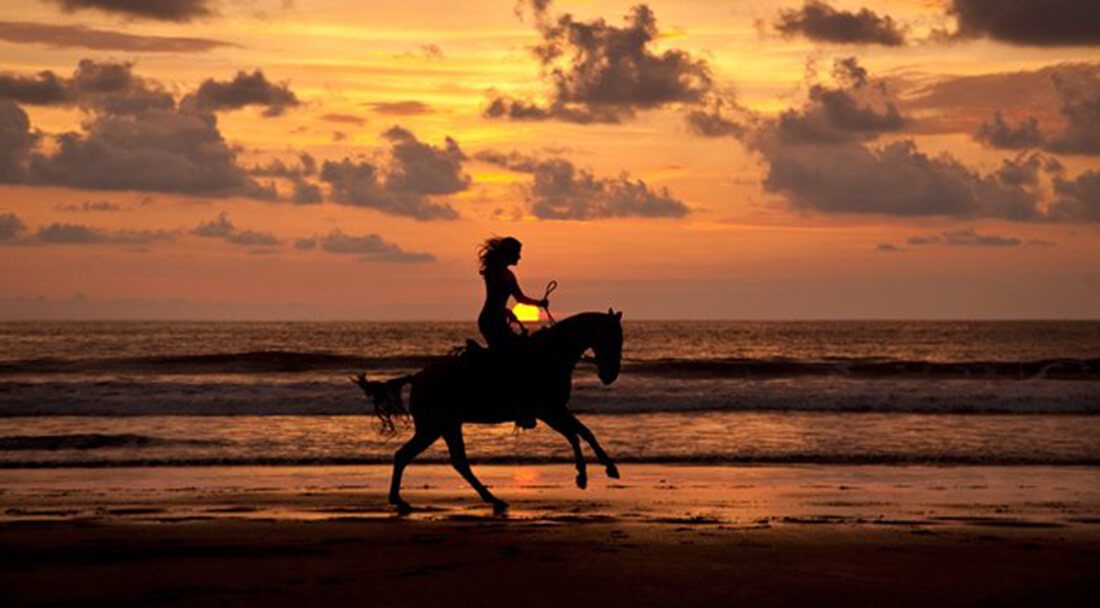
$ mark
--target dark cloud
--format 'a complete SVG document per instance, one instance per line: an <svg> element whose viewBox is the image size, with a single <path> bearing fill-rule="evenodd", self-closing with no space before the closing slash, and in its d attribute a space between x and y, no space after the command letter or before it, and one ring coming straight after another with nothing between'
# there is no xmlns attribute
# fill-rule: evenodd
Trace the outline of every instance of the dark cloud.
<svg viewBox="0 0 1100 608"><path fill-rule="evenodd" d="M45 0L60 6L64 12L72 12L90 9L131 18L181 22L186 22L194 19L213 15L212 0Z"/></svg>
<svg viewBox="0 0 1100 608"><path fill-rule="evenodd" d="M1046 147L1053 152L1073 154L1100 155L1100 69L1096 69L1087 78L1072 78L1059 75L1054 76L1055 85L1062 97L1062 104L1060 109L1065 125L1062 131L1051 135Z"/></svg>
<svg viewBox="0 0 1100 608"><path fill-rule="evenodd" d="M193 94L186 97L181 101L181 106L193 106L202 111L220 111L241 109L247 106L265 106L264 116L278 116L284 113L287 108L300 105L299 101L286 83L276 84L269 82L261 70L257 70L250 74L240 70L232 81L205 80Z"/></svg>
<svg viewBox="0 0 1100 608"><path fill-rule="evenodd" d="M893 244L889 243L879 243L875 248L875 252L897 252L901 250L900 248Z"/></svg>
<svg viewBox="0 0 1100 608"><path fill-rule="evenodd" d="M67 83L52 72L44 71L32 76L23 76L8 74L0 74L0 99L13 101L30 105L54 105L67 104L71 102L70 92Z"/></svg>
<svg viewBox="0 0 1100 608"><path fill-rule="evenodd" d="M93 189L154 191L209 196L235 195L264 199L276 198L273 186L257 182L237 163L236 150L222 138L215 115L177 104L171 94L132 73L132 64L82 60L71 78L35 77L44 83L56 79L63 86L65 103L78 105L88 113L79 130L57 134L53 146L41 153L33 148L38 135L30 130L25 112L11 101L0 101L0 182ZM1 85L0 98L5 96Z"/></svg>
<svg viewBox="0 0 1100 608"><path fill-rule="evenodd" d="M87 110L114 113L132 113L151 108L169 108L175 105L171 94L133 74L131 63L98 62L90 59L82 59L71 77L62 77L50 71L41 72L32 76L25 76L8 74L0 75L0 99L8 99L29 105L77 105Z"/></svg>
<svg viewBox="0 0 1100 608"><path fill-rule="evenodd" d="M782 141L763 142L759 147L769 167L763 184L767 191L783 194L795 208L830 213L861 213L906 216L941 215L963 217L997 217L1015 220L1039 220L1038 195L1034 190L1006 182L996 173L983 175L967 167L949 155L931 156L921 152L914 142L906 140L875 148L856 142L839 143L832 145L791 145Z"/></svg>
<svg viewBox="0 0 1100 608"><path fill-rule="evenodd" d="M940 244L950 246L979 247L1017 247L1023 245L1024 241L1016 237L1003 236L992 234L980 234L972 227L947 231L933 235L913 236L908 239L908 244L912 246L923 246Z"/></svg>
<svg viewBox="0 0 1100 608"><path fill-rule="evenodd" d="M776 30L786 35L802 35L809 39L821 42L844 44L874 44L888 46L899 46L905 44L905 31L888 16L881 16L864 7L857 12L837 10L825 3L814 0L807 0L802 8L782 10L773 26Z"/></svg>
<svg viewBox="0 0 1100 608"><path fill-rule="evenodd" d="M1050 123L1061 122L1061 129L1041 129L1039 120L1033 116L1024 117L1015 127L1008 123L1000 111L995 112L991 118L980 125L973 138L989 147L1007 149L1042 148L1051 152L1067 154L1100 155L1100 68L1086 71L1050 71L1048 75L1059 98L1058 103L1061 120L1050 119Z"/></svg>
<svg viewBox="0 0 1100 608"><path fill-rule="evenodd" d="M249 170L250 175L290 178L308 176L314 175L317 170L317 164L315 158L308 153L298 153L298 166L289 165L279 158L275 158L265 165L257 165Z"/></svg>
<svg viewBox="0 0 1100 608"><path fill-rule="evenodd" d="M729 115L729 111L744 113L742 109L734 103L716 99L709 103L707 108L691 110L684 117L689 130L694 134L705 137L721 137L732 136L739 137L745 134L746 128L742 122Z"/></svg>
<svg viewBox="0 0 1100 608"><path fill-rule="evenodd" d="M362 207L370 207L389 214L406 216L421 220L456 219L459 215L447 204L433 201L430 197L457 193L469 188L470 179L462 170L462 163L466 158L455 141L447 137L443 146L438 147L420 142L411 132L395 126L383 134L391 144L386 165L380 165L372 161L346 158L338 162L327 161L322 165L320 179L329 185L330 199L338 203Z"/></svg>
<svg viewBox="0 0 1100 608"><path fill-rule="evenodd" d="M26 232L26 225L18 216L13 213L2 213L0 216L0 242L12 241L21 238Z"/></svg>
<svg viewBox="0 0 1100 608"><path fill-rule="evenodd" d="M407 101L387 102L373 102L366 104L375 112L381 114L406 116L427 114L435 112L430 106L422 102L413 100L405 100Z"/></svg>
<svg viewBox="0 0 1100 608"><path fill-rule="evenodd" d="M1029 153L1023 152L1012 158L1003 160L1001 166L996 172L997 179L1006 185L1019 186L1038 186L1041 172L1056 174L1062 172L1062 165L1055 159L1037 152Z"/></svg>
<svg viewBox="0 0 1100 608"><path fill-rule="evenodd" d="M229 219L227 213L222 212L217 219L202 223L190 232L201 237L222 239L233 244L252 247L272 247L280 245L280 240L271 233L248 230L239 230Z"/></svg>
<svg viewBox="0 0 1100 608"><path fill-rule="evenodd" d="M46 45L55 48L84 48L94 50L111 50L147 53L161 52L178 53L190 53L205 52L222 47L235 47L239 45L223 41L205 38L156 36L150 35L133 35L115 31L96 29L78 25L63 25L23 22L0 21L0 40L17 43Z"/></svg>
<svg viewBox="0 0 1100 608"><path fill-rule="evenodd" d="M1100 3L1092 0L952 0L947 12L955 17L957 24L956 36L969 38L984 37L1019 45L1048 46L1100 45Z"/></svg>
<svg viewBox="0 0 1100 608"><path fill-rule="evenodd" d="M274 198L275 192L271 186L262 185L249 177L236 161L236 152L221 137L215 116L190 113L173 108L147 110L133 114L98 114L85 123L86 133L68 132L57 137L57 150L48 155L40 154L31 157L29 180L34 183L92 189L153 191L212 196L240 195L256 198Z"/></svg>
<svg viewBox="0 0 1100 608"><path fill-rule="evenodd" d="M387 242L380 235L372 233L359 236L346 234L339 230L335 230L326 235L308 239L300 239L296 241L295 247L301 250L309 250L318 247L325 252L343 255L357 255L361 261L400 263L423 263L435 261L433 254L422 252L407 252L397 245Z"/></svg>
<svg viewBox="0 0 1100 608"><path fill-rule="evenodd" d="M900 131L905 125L905 121L884 86L870 81L865 69L861 67L853 56L837 60L834 64L833 76L838 85L834 87L817 84L810 87L807 102L799 109L792 109L782 112L774 124L774 135L788 143L825 143L875 139L884 133Z"/></svg>
<svg viewBox="0 0 1100 608"><path fill-rule="evenodd" d="M363 118L353 115L333 113L321 115L320 119L329 122L362 125L366 122Z"/></svg>
<svg viewBox="0 0 1100 608"><path fill-rule="evenodd" d="M323 198L320 187L315 184L299 178L293 181L293 191L291 197L292 202L298 204L316 204L321 203Z"/></svg>
<svg viewBox="0 0 1100 608"><path fill-rule="evenodd" d="M614 178L598 178L588 171L577 168L567 160L559 158L539 159L513 153L509 154L487 151L477 155L479 160L502 166L514 171L532 174L533 180L527 190L527 201L530 213L542 220L590 220L623 217L667 218L686 216L690 211L688 206L671 195L667 189L652 189L641 180L632 180L626 173Z"/></svg>
<svg viewBox="0 0 1100 608"><path fill-rule="evenodd" d="M79 205L75 204L67 204L57 205L55 209L68 212L115 212L122 211L124 207L118 204L103 200L98 201L85 201Z"/></svg>
<svg viewBox="0 0 1100 608"><path fill-rule="evenodd" d="M1009 124L1005 119L1002 113L998 110L990 120L981 124L974 136L974 139L990 147L1005 149L1022 149L1038 147L1043 143L1043 137L1039 130L1038 121L1033 117L1026 118L1014 126Z"/></svg>
<svg viewBox="0 0 1100 608"><path fill-rule="evenodd" d="M782 195L794 209L826 213L873 214L899 216L943 216L963 218L989 217L1020 221L1069 220L1093 221L1089 206L1080 201L1088 199L1088 184L1080 192L1061 176L1063 170L1058 160L1039 154L1022 154L1004 161L998 170L986 173L967 166L949 154L930 155L921 151L913 140L905 139L874 147L870 142L896 126L901 114L893 110L864 112L846 102L880 87L852 60L838 64L835 76L840 86L832 89L811 88L808 102L800 109L788 110L773 118L755 114L740 139L763 157L766 167L764 190ZM1049 210L1039 178L1041 171L1056 177L1054 185L1063 184L1066 194L1059 214ZM845 102L832 105L824 93L843 93Z"/></svg>
<svg viewBox="0 0 1100 608"><path fill-rule="evenodd" d="M519 120L542 120L552 118L581 123L598 122L618 122L634 115L635 111L660 107L670 104L699 104L712 94L713 82L708 63L675 48L658 54L648 47L659 35L654 13L645 5L634 6L622 27L607 24L604 20L578 21L567 13L554 19L547 13L549 2L535 2L536 25L542 41L533 49L551 89L546 105L527 100L495 95L484 112L487 117L501 117Z"/></svg>
<svg viewBox="0 0 1100 608"><path fill-rule="evenodd" d="M26 177L27 167L32 151L38 140L38 135L31 130L29 118L23 109L11 101L0 99L0 183L14 183L23 181Z"/></svg>
<svg viewBox="0 0 1100 608"><path fill-rule="evenodd" d="M157 242L172 240L177 236L174 232L158 230L125 230L111 231L80 224L54 223L37 230L34 236L34 243L41 244L84 245L99 244L147 245Z"/></svg>
<svg viewBox="0 0 1100 608"><path fill-rule="evenodd" d="M322 202L322 194L319 186L305 178L313 176L317 173L317 163L313 156L307 153L299 153L297 165L289 165L282 160L277 158L264 165L258 165L249 170L250 175L284 178L289 180L292 187L290 201L296 204L314 204Z"/></svg>
<svg viewBox="0 0 1100 608"><path fill-rule="evenodd" d="M1055 194L1055 199L1048 214L1054 219L1058 220L1079 221L1077 220L1100 222L1100 171L1092 170L1082 173L1073 180L1060 176L1055 176L1053 183Z"/></svg>

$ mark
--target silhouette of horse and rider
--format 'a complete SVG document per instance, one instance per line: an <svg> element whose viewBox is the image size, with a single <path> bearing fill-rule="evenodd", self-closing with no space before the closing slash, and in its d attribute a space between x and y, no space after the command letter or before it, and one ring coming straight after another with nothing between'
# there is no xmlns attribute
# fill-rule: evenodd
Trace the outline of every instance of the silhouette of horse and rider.
<svg viewBox="0 0 1100 608"><path fill-rule="evenodd" d="M586 464L579 440L587 442L611 479L620 477L616 466L590 430L567 409L572 387L572 372L585 352L592 350L601 382L608 386L619 376L623 338L620 312L588 312L574 315L529 335L507 306L508 299L549 310L548 296L556 284L552 282L542 300L526 297L510 267L520 262L521 243L513 237L488 239L479 250L480 271L486 286L486 300L478 318L478 327L489 348L484 348L471 339L451 357L444 357L413 374L386 381L368 381L364 373L352 379L370 399L385 431L394 431L393 417L411 415L415 431L413 437L396 451L388 500L402 513L411 512L411 506L400 497L401 478L406 465L441 437L446 441L452 466L498 514L509 506L491 493L475 476L468 463L462 431L463 423L491 424L512 421L522 428L533 428L539 419L566 438L572 448L577 472L576 483L581 490L587 486ZM403 404L402 387L411 385L408 409ZM520 334L512 329L512 325L520 326Z"/></svg>

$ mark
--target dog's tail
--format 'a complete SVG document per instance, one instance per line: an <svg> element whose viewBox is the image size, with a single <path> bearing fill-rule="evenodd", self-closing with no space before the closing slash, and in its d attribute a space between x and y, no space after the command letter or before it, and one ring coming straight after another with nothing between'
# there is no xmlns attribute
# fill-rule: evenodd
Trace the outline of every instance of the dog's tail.
<svg viewBox="0 0 1100 608"><path fill-rule="evenodd" d="M367 379L365 373L361 373L351 378L351 381L362 389L373 405L374 412L381 424L381 434L391 435L396 432L394 418L408 418L409 413L403 402L402 389L405 385L411 383L415 376L408 375L385 381L371 381Z"/></svg>

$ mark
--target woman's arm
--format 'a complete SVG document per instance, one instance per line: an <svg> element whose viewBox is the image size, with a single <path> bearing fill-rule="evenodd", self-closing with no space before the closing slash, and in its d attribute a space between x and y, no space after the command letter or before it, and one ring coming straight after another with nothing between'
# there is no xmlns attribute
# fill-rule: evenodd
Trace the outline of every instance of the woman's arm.
<svg viewBox="0 0 1100 608"><path fill-rule="evenodd" d="M542 300L532 298L525 295L522 291L514 274L509 270L507 271L507 276L510 283L512 297L518 302L533 306L545 306L546 303Z"/></svg>

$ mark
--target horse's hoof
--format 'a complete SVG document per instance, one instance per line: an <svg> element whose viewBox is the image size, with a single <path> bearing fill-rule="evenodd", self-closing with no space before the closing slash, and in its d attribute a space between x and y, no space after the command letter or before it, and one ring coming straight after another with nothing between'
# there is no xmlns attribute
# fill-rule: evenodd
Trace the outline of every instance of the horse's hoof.
<svg viewBox="0 0 1100 608"><path fill-rule="evenodd" d="M399 515L407 515L413 512L413 507L408 503L404 501L398 501L392 503L396 510Z"/></svg>
<svg viewBox="0 0 1100 608"><path fill-rule="evenodd" d="M620 479L620 474L618 470L616 465L612 464L606 467L606 473L609 478L616 479Z"/></svg>
<svg viewBox="0 0 1100 608"><path fill-rule="evenodd" d="M496 515L503 515L508 511L509 507L508 503L503 501L497 500L492 503L493 507L493 513Z"/></svg>
<svg viewBox="0 0 1100 608"><path fill-rule="evenodd" d="M576 484L579 489L586 489L587 485L587 477L579 474L576 478Z"/></svg>

